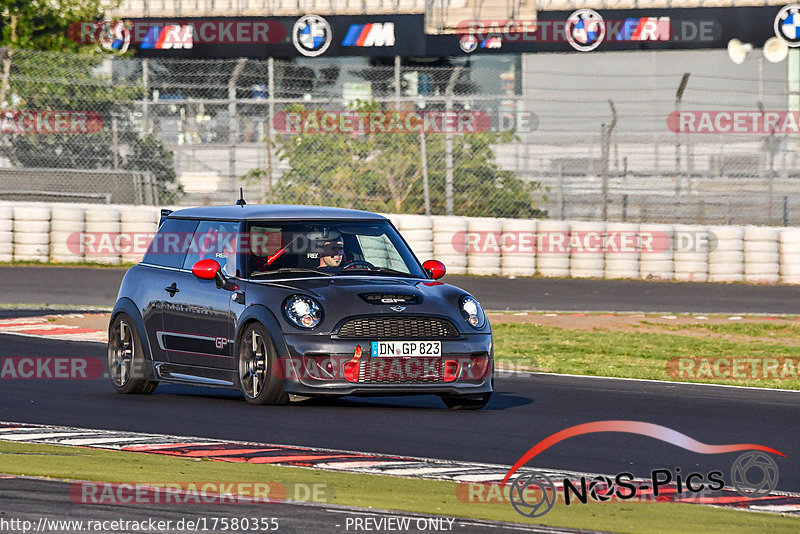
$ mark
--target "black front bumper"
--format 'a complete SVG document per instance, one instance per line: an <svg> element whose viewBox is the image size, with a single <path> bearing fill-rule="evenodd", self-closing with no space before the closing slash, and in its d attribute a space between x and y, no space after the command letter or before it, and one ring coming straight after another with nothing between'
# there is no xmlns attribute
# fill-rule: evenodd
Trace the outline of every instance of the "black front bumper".
<svg viewBox="0 0 800 534"><path fill-rule="evenodd" d="M458 338L435 340L442 343L442 356L438 365L433 362L415 362L414 360L431 360L431 358L395 358L391 363L370 356L370 339L340 339L326 335L308 335L286 334L284 338L289 356L289 362L280 362L286 391L293 394L313 396L322 395L417 395L424 394L447 395L478 395L492 392L493 356L493 340L491 334L466 334ZM359 345L362 351L358 376L347 380L341 365L353 360ZM447 360L459 362L457 375L446 381L444 374L444 367ZM378 375L364 372L372 368L385 370L380 381L372 381ZM485 362L485 368L470 368L471 362ZM401 375L391 373L396 369L402 369ZM431 371L435 368L439 374L438 379Z"/></svg>

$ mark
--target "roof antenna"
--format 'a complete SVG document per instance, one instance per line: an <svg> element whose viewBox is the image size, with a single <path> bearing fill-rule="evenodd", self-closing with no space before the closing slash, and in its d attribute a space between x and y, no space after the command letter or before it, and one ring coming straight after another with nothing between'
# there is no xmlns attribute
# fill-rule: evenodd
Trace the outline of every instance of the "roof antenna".
<svg viewBox="0 0 800 534"><path fill-rule="evenodd" d="M243 188L240 187L240 197L238 201L237 199L236 205L243 206L247 205L246 204L246 202L243 197Z"/></svg>

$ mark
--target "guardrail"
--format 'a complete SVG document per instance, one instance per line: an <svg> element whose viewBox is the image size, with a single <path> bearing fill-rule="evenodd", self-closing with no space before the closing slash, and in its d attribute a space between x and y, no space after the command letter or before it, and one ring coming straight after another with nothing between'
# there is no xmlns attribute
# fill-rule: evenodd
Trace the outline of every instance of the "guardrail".
<svg viewBox="0 0 800 534"><path fill-rule="evenodd" d="M800 283L800 227L724 226L566 221L539 219L507 219L387 214L421 261L433 257L443 262L451 274L494 275L513 277L538 275L556 277L774 283ZM146 206L0 202L0 262L22 261L118 264L139 262L157 227L161 208Z"/></svg>

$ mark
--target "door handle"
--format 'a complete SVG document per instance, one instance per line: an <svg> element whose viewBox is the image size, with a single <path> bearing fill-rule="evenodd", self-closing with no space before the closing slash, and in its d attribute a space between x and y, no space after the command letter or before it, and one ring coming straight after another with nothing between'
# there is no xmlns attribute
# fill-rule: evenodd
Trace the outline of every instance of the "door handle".
<svg viewBox="0 0 800 534"><path fill-rule="evenodd" d="M176 283L171 284L173 285L163 288L169 293L172 298L175 294L180 291L177 287Z"/></svg>

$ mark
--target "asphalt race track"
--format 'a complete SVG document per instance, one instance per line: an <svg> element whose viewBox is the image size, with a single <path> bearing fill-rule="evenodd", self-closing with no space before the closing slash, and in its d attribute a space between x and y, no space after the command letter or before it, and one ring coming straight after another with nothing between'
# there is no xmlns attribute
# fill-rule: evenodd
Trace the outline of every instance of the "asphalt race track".
<svg viewBox="0 0 800 534"><path fill-rule="evenodd" d="M478 298L487 310L636 311L655 312L741 313L800 314L800 286L778 286L738 284L659 282L608 280L529 278L511 279L496 277L470 277L449 275L443 281L463 288ZM0 303L113 306L124 270L108 268L0 267Z"/></svg>
<svg viewBox="0 0 800 534"><path fill-rule="evenodd" d="M755 443L775 448L788 456L776 459L780 472L779 490L800 491L800 464L796 445L800 442L800 394L794 392L541 375L499 376L496 392L490 404L481 412L449 412L437 397L356 398L273 407L247 406L237 392L164 384L151 396L123 396L115 393L105 378L89 380L4 380L0 392L0 420L311 446L511 465L535 443L567 427L591 421L617 419L643 421L661 424L707 444ZM648 478L651 470L680 468L682 473L722 470L726 483L730 483L730 467L737 454L700 455L648 437L616 432L573 437L543 452L528 466L610 474L626 471ZM0 356L76 356L104 358L103 345L0 335Z"/></svg>

